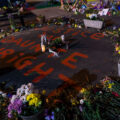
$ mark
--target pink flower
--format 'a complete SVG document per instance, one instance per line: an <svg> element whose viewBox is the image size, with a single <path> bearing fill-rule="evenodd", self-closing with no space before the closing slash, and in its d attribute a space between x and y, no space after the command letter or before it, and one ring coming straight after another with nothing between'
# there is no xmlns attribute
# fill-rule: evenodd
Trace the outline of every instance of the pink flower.
<svg viewBox="0 0 120 120"><path fill-rule="evenodd" d="M120 97L120 95L118 93L114 92L112 92L113 95L117 97Z"/></svg>

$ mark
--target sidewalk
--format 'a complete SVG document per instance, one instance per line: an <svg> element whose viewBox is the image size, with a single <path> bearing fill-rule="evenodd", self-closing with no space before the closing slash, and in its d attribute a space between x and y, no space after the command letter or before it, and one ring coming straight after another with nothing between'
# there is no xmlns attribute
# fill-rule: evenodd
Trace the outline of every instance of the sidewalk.
<svg viewBox="0 0 120 120"><path fill-rule="evenodd" d="M65 11L65 10L59 8L61 7L51 7L51 8L37 9L31 11L34 15L38 16L42 15L46 17L46 19L53 18L53 17L66 16L70 17L70 16L73 14Z"/></svg>

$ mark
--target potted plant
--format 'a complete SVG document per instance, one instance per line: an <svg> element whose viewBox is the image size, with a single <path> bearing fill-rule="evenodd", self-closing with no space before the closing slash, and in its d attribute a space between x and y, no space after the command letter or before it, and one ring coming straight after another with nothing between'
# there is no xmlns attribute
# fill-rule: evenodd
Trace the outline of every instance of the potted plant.
<svg viewBox="0 0 120 120"><path fill-rule="evenodd" d="M19 88L17 90L16 95L13 95L10 101L10 104L8 106L8 116L9 118L20 117L24 120L40 120L40 117L42 120L42 115L41 115L43 111L43 102L44 104L43 100L44 96L43 98L43 94L35 93L34 88L34 86L30 83L26 85L23 85Z"/></svg>
<svg viewBox="0 0 120 120"><path fill-rule="evenodd" d="M83 20L84 24L86 28L89 27L100 29L102 29L103 25L103 21L99 19L98 18L97 14L92 14L94 13L91 14L87 13L86 15L86 19Z"/></svg>

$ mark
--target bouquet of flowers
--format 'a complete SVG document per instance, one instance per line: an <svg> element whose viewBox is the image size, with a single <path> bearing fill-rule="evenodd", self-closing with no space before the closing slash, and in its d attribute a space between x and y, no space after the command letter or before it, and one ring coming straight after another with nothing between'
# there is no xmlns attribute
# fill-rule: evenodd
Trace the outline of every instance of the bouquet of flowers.
<svg viewBox="0 0 120 120"><path fill-rule="evenodd" d="M88 19L95 20L98 18L97 14L91 13L93 14L86 14L86 18Z"/></svg>
<svg viewBox="0 0 120 120"><path fill-rule="evenodd" d="M110 78L109 77L105 77L101 82L103 85L105 90L106 89L108 91L113 92L111 93L117 97L120 97L120 83L116 81L114 81Z"/></svg>

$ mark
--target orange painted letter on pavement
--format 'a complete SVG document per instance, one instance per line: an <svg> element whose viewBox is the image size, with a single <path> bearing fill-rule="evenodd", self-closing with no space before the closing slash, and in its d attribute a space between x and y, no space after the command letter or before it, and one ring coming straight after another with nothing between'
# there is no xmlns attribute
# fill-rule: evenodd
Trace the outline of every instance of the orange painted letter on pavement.
<svg viewBox="0 0 120 120"><path fill-rule="evenodd" d="M4 48L2 48L3 51L0 52L0 56L2 59L6 57L8 55L12 55L14 53L14 49L6 49L5 51Z"/></svg>
<svg viewBox="0 0 120 120"><path fill-rule="evenodd" d="M104 34L100 33L95 33L91 35L90 38L92 39L99 40L104 37Z"/></svg>
<svg viewBox="0 0 120 120"><path fill-rule="evenodd" d="M35 44L37 45L32 46L29 48L30 50L34 49L36 53L37 52L40 52L41 50L41 45L39 44Z"/></svg>
<svg viewBox="0 0 120 120"><path fill-rule="evenodd" d="M81 32L81 36L85 38L88 36L84 34L87 33L91 33L88 31L84 31L86 32Z"/></svg>
<svg viewBox="0 0 120 120"><path fill-rule="evenodd" d="M32 61L28 60L30 59L33 59L34 60L38 58L31 56L26 56L28 57L24 57L20 59L16 62L15 61L15 65L16 69L21 70L30 65L32 65Z"/></svg>
<svg viewBox="0 0 120 120"><path fill-rule="evenodd" d="M21 47L27 47L32 45L36 43L34 42L30 42L32 41L28 40L20 44Z"/></svg>
<svg viewBox="0 0 120 120"><path fill-rule="evenodd" d="M69 61L73 62L77 62L77 60L73 58L76 56L79 56L83 58L88 58L88 56L84 54L76 52L74 53L73 53L67 58L62 61L62 65L63 64L68 67L74 69L76 68L76 66L70 63L69 62Z"/></svg>
<svg viewBox="0 0 120 120"><path fill-rule="evenodd" d="M51 68L47 69L49 70L44 71L40 68L42 67L47 63L42 62L44 63L41 63L33 68L29 70L25 73L23 74L26 76L30 75L32 72L35 72L41 75L42 77L39 76L40 79L39 80L45 77L49 74L55 69Z"/></svg>

